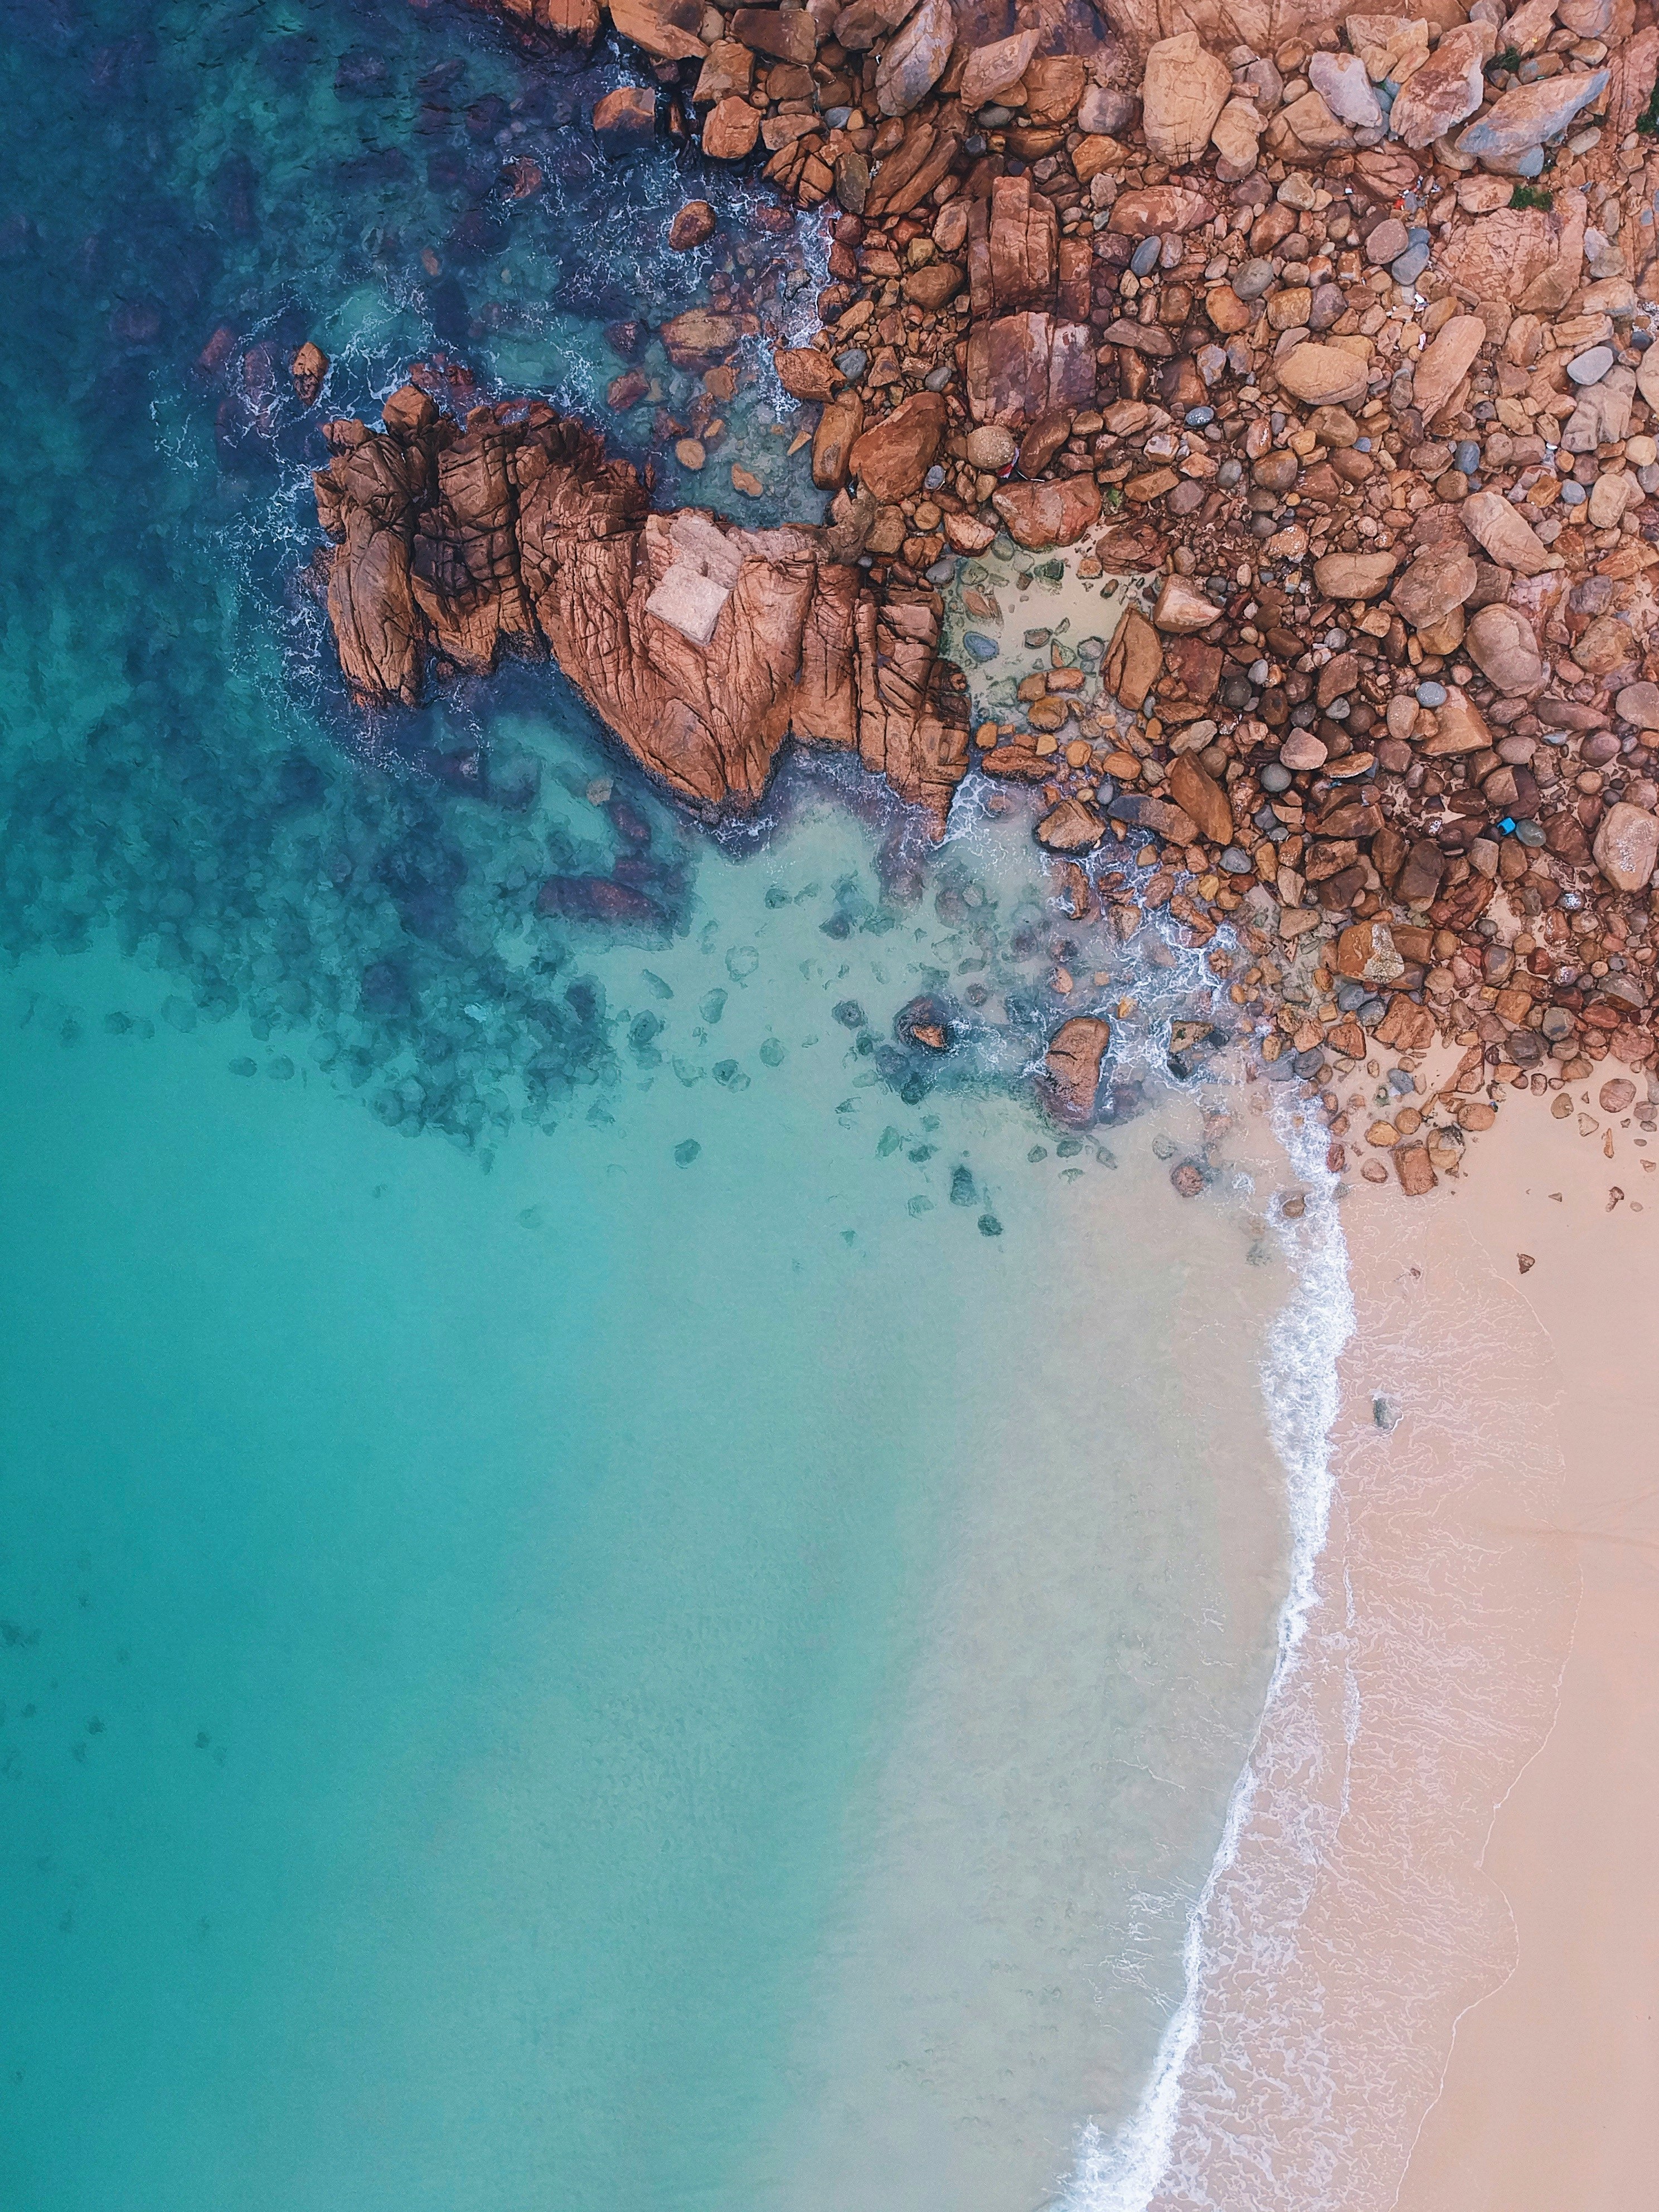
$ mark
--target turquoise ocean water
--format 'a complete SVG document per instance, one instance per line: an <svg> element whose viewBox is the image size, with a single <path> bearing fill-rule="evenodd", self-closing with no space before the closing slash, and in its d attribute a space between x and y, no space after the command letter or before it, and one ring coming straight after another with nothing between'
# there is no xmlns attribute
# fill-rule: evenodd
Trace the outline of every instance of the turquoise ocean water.
<svg viewBox="0 0 1659 2212"><path fill-rule="evenodd" d="M616 59L576 75L520 56L465 12L295 0L261 9L29 3L5 28L0 252L13 360L9 526L0 550L0 2201L12 2212L370 2212L1040 2205L1063 2187L1080 2126L1130 2114L1182 1984L1182 1943L1270 1673L1288 1539L1258 1372L1291 1280L1253 1194L1224 1164L1201 1202L1174 1196L1167 1162L1199 1147L1200 1103L1126 1060L1118 1121L1058 1143L1018 1073L1046 1019L1053 918L1022 827L981 821L929 856L857 779L797 766L755 833L713 840L645 788L550 671L520 671L368 730L338 700L301 568L315 434L280 381L292 345L314 334L337 360L331 404L363 410L434 340L502 386L590 402L620 365L602 326L694 299L712 264L661 254L662 212L697 186L666 149L607 172L580 120ZM545 874L615 872L648 899L650 921L610 931L532 914ZM962 1076L917 1069L890 1042L896 1008L924 989L972 1008ZM810 511L762 381L736 418L775 513ZM811 243L775 248L775 313L812 281ZM498 178L514 148L544 168L545 191L509 205ZM1126 951L1113 989L1178 989ZM621 428L641 452L655 435L649 404Z"/></svg>

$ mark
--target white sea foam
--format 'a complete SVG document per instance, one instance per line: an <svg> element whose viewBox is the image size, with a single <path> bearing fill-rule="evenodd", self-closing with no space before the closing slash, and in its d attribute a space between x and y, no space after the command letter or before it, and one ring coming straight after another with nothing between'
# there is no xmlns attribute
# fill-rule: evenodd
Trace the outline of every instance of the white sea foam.
<svg viewBox="0 0 1659 2212"><path fill-rule="evenodd" d="M1337 1212L1336 1178L1326 1170L1317 1132L1279 1101L1279 1133L1309 1194L1301 1220L1279 1219L1277 1230L1295 1272L1295 1292L1272 1328L1261 1371L1267 1424L1288 1482L1291 1549L1290 1585L1279 1620L1278 1657L1258 1735L1228 1808L1221 1843L1206 1882L1189 1916L1183 1952L1185 1993L1162 2039L1149 2086L1131 2119L1110 2139L1091 2123L1081 2139L1074 2178L1062 2201L1069 2212L1146 2212L1171 2171L1185 2075L1195 2045L1215 1960L1207 1942L1217 1887L1237 1862L1239 1842L1258 1797L1261 1740L1297 1662L1316 1595L1315 1574L1328 1530L1333 1481L1329 1438L1338 1408L1337 1362L1354 1328L1346 1244Z"/></svg>
<svg viewBox="0 0 1659 2212"><path fill-rule="evenodd" d="M1087 2129L1063 2203L1073 2212L1385 2212L1395 2201L1413 2138L1437 2091L1456 2017L1501 1979L1513 1962L1513 1924L1480 1864L1494 1808L1547 1730L1569 1635L1575 1589L1556 1556L1518 1533L1561 1477L1550 1411L1550 1353L1515 1295L1452 1245L1413 1245L1421 1260L1383 1280L1368 1261L1364 1332L1357 1334L1347 1251L1319 1133L1279 1104L1280 1133L1310 1196L1304 1219L1283 1225L1297 1286L1273 1331L1261 1375L1269 1427L1285 1472L1292 1544L1277 1664L1250 1753L1229 1806L1219 1849L1186 1929L1184 1990L1138 2108L1116 2134Z"/></svg>

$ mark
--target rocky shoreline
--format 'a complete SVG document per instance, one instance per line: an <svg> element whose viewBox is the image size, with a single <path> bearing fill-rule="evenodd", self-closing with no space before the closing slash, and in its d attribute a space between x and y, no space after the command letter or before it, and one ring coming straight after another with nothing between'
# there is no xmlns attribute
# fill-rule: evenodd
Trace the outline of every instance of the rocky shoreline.
<svg viewBox="0 0 1659 2212"><path fill-rule="evenodd" d="M654 82L606 94L592 118L600 138L696 131L706 155L752 165L831 231L818 337L777 356L784 386L810 409L814 481L836 497L828 525L746 532L702 509L652 514L648 485L593 433L535 400L441 412L429 373L390 403L384 431L333 423L318 501L330 538L328 603L349 683L362 699L416 696L429 667L487 671L501 652L551 653L629 750L682 798L708 811L753 805L787 738L848 748L940 827L970 766L1022 805L1054 861L1063 1011L1092 925L1119 943L1158 911L1210 957L1216 1012L1183 1052L1251 1036L1255 1064L1322 1102L1333 1164L1427 1191L1507 1097L1603 1077L1601 1109L1651 1119L1654 869L1659 855L1659 686L1651 640L1659 553L1659 352L1650 350L1659 143L1649 137L1659 54L1651 0L1447 0L1425 18L1349 15L1259 51L1190 30L1140 48L1079 5L1021 11L934 0L728 10L654 0L609 11ZM940 653L946 599L994 550L1057 573L1140 572L1152 582L1090 664L1056 641L969 741L965 678ZM1056 1027L1046 1090L1063 1119L1090 1119L1112 1018L1101 1005ZM660 336L718 406L746 325L729 290ZM533 36L593 39L598 6L499 2ZM704 238L719 217L695 202L682 219Z"/></svg>

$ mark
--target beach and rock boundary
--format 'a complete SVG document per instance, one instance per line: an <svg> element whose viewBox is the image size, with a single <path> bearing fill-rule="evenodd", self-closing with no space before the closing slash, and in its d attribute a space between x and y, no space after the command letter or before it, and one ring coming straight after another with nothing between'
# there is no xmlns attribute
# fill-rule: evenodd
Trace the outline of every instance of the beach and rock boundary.
<svg viewBox="0 0 1659 2212"><path fill-rule="evenodd" d="M831 232L816 338L778 352L779 376L805 408L830 523L746 532L709 510L650 515L647 487L589 431L535 402L471 408L463 426L401 393L383 432L337 423L318 496L331 538L328 602L347 677L360 698L411 697L432 669L487 670L502 651L551 650L627 748L678 795L711 811L753 805L787 736L853 748L937 830L970 767L1031 812L1064 921L1127 938L1155 913L1193 946L1229 929L1238 951L1217 951L1218 1039L1248 1034L1258 1063L1322 1097L1334 1164L1426 1192L1516 1091L1553 1093L1595 1073L1642 1114L1653 1059L1653 883L1659 848L1659 668L1652 647L1659 550L1659 355L1651 350L1658 33L1650 0L1538 0L1261 28L1261 48L1069 9L882 4L722 10L659 0L609 12L647 81L604 95L591 123L613 147L665 132L770 182ZM940 657L945 592L995 548L1084 579L1133 570L1155 580L1092 669L1059 649L968 736L964 678ZM729 295L659 333L718 398L749 327ZM538 4L497 9L532 37L596 39L604 17ZM1049 1087L1086 1115L1069 1040ZM720 219L701 201L681 212L690 237ZM1391 1057L1412 1083L1366 1095Z"/></svg>

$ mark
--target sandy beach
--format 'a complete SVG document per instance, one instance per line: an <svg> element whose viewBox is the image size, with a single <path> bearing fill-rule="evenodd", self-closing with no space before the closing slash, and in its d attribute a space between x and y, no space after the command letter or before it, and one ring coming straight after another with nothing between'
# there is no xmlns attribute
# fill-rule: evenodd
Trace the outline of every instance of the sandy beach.
<svg viewBox="0 0 1659 2212"><path fill-rule="evenodd" d="M1655 1140L1597 1109L1607 1062L1593 1081L1573 1085L1574 1106L1601 1126L1583 1135L1533 1102L1507 1110L1456 1181L1415 1204L1362 1187L1346 1213L1361 1330L1404 1270L1459 1291L1472 1308L1498 1289L1531 1316L1547 1351L1556 1478L1518 1496L1485 1482L1477 1505L1496 1539L1522 1537L1516 1557L1577 1585L1571 1644L1551 1726L1498 1808L1480 1869L1510 1924L1506 1971L1458 2020L1440 2094L1425 2118L1398 2199L1402 2212L1465 2212L1572 2205L1589 2212L1651 2201L1654 2112L1659 2108L1659 1906L1651 1879L1652 1838L1659 1822L1659 1495L1652 1447L1659 1379L1651 1352L1652 1316L1659 1310L1659 1196ZM1471 1443L1483 1424L1470 1407ZM1540 1615L1538 1644L1553 1632Z"/></svg>

